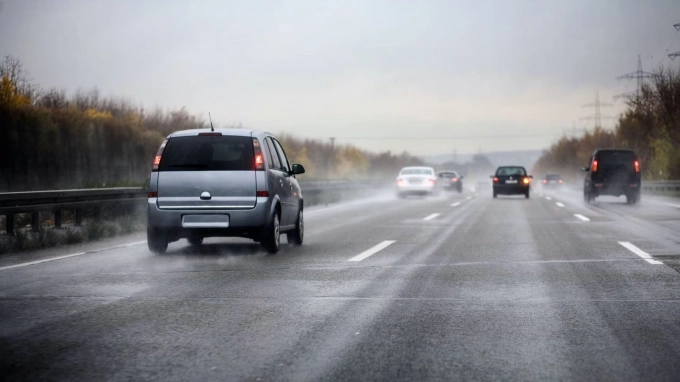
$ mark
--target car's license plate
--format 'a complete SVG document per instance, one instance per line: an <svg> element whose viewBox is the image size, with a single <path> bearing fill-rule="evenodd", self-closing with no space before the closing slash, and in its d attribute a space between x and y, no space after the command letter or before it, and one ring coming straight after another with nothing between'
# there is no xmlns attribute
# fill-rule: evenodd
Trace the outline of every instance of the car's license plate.
<svg viewBox="0 0 680 382"><path fill-rule="evenodd" d="M516 184L517 182L517 180L506 180L506 182L504 183L509 184Z"/></svg>
<svg viewBox="0 0 680 382"><path fill-rule="evenodd" d="M229 227L229 215L223 214L201 214L199 215L184 215L182 218L182 226L185 228L225 228Z"/></svg>

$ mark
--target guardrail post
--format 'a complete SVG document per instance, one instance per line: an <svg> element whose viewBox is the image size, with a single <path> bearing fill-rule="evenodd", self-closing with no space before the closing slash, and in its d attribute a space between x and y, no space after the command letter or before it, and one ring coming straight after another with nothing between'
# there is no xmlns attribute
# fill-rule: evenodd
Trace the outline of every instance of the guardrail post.
<svg viewBox="0 0 680 382"><path fill-rule="evenodd" d="M57 209L55 209L54 212L54 227L60 229L62 225L62 219L61 210Z"/></svg>
<svg viewBox="0 0 680 382"><path fill-rule="evenodd" d="M82 216L83 214L82 209L78 208L75 211L75 225L80 227L81 225L82 227Z"/></svg>
<svg viewBox="0 0 680 382"><path fill-rule="evenodd" d="M6 230L7 234L12 235L14 234L14 215L12 214L7 214L6 217Z"/></svg>
<svg viewBox="0 0 680 382"><path fill-rule="evenodd" d="M36 232L40 231L41 227L40 220L40 216L39 212L33 212L31 216L32 216L32 225L31 223L32 229L35 233Z"/></svg>

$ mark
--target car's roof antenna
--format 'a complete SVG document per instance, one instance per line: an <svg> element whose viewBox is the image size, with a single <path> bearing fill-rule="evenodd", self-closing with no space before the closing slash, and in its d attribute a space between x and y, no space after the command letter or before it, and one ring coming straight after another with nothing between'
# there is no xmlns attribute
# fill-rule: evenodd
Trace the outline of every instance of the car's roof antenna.
<svg viewBox="0 0 680 382"><path fill-rule="evenodd" d="M209 111L209 117L211 128L211 132L214 132L214 129L213 124L211 119L211 115Z"/></svg>

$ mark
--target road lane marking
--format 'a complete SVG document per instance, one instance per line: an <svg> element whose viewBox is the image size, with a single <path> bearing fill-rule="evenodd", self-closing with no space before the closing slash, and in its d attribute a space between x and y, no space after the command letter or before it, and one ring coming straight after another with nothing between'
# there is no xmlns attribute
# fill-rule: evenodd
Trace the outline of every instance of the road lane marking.
<svg viewBox="0 0 680 382"><path fill-rule="evenodd" d="M82 252L61 256L43 259L30 262L13 265L10 266L0 267L0 271L5 270L23 267L54 261L75 257L79 256L107 251L109 250L123 248L147 243L146 239L145 241L134 242L116 246L109 247L105 248Z"/></svg>
<svg viewBox="0 0 680 382"><path fill-rule="evenodd" d="M587 217L583 215L579 214L574 214L574 216L583 221L589 221L591 220Z"/></svg>
<svg viewBox="0 0 680 382"><path fill-rule="evenodd" d="M663 203L669 206L675 207L676 208L680 208L680 204L667 203Z"/></svg>
<svg viewBox="0 0 680 382"><path fill-rule="evenodd" d="M434 219L440 215L439 213L434 213L430 215L429 215L422 220L427 221Z"/></svg>
<svg viewBox="0 0 680 382"><path fill-rule="evenodd" d="M661 265L664 264L660 261L654 260L652 256L642 250L634 245L628 242L619 242L619 244L626 248L635 254L639 256L649 263L652 264L657 265Z"/></svg>
<svg viewBox="0 0 680 382"><path fill-rule="evenodd" d="M467 200L469 200L473 198L471 196L467 196L466 199Z"/></svg>
<svg viewBox="0 0 680 382"><path fill-rule="evenodd" d="M565 205L559 202L556 202L556 205L559 207L565 207Z"/></svg>
<svg viewBox="0 0 680 382"><path fill-rule="evenodd" d="M545 199L548 200L552 200L552 198L548 196L545 196Z"/></svg>
<svg viewBox="0 0 680 382"><path fill-rule="evenodd" d="M347 261L354 262L358 262L363 260L384 249L395 242L396 241L390 240L386 240L379 244L350 259Z"/></svg>
<svg viewBox="0 0 680 382"><path fill-rule="evenodd" d="M460 202L456 202L452 204L451 203L451 207L456 207L462 203Z"/></svg>

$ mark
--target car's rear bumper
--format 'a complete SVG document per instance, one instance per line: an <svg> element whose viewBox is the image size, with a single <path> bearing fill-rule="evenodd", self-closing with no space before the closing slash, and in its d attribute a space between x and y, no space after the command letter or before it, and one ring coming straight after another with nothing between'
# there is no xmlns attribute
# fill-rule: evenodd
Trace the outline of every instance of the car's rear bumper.
<svg viewBox="0 0 680 382"><path fill-rule="evenodd" d="M592 183L591 188L592 192L596 195L618 196L625 195L630 193L639 192L641 184L637 183L631 183L627 184L613 183L600 182L598 183Z"/></svg>
<svg viewBox="0 0 680 382"><path fill-rule="evenodd" d="M268 223L271 202L265 197L258 197L258 201L254 207L250 209L228 210L175 210L159 209L155 198L149 198L147 206L147 224L149 228L171 232L174 236L181 237L187 237L199 233L203 236L245 236L240 233L258 231ZM182 221L184 215L210 215L212 214L221 214L228 215L228 227L219 227L189 228L183 227Z"/></svg>
<svg viewBox="0 0 680 382"><path fill-rule="evenodd" d="M431 193L435 191L435 186L421 185L408 185L404 186L398 186L396 189L397 192L401 194L420 194Z"/></svg>
<svg viewBox="0 0 680 382"><path fill-rule="evenodd" d="M518 184L513 184L509 185L505 184L503 185L494 185L493 188L494 193L499 194L506 194L504 195L513 194L524 194L530 190L530 185Z"/></svg>

